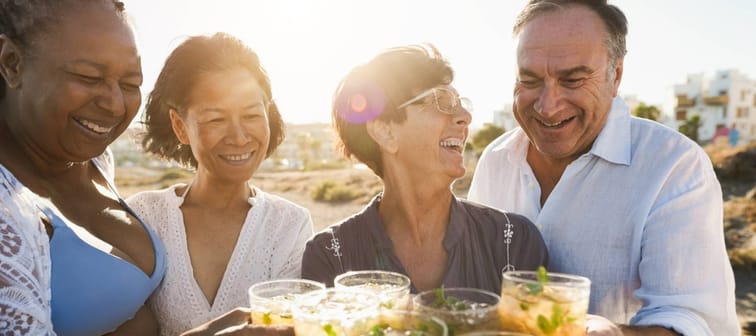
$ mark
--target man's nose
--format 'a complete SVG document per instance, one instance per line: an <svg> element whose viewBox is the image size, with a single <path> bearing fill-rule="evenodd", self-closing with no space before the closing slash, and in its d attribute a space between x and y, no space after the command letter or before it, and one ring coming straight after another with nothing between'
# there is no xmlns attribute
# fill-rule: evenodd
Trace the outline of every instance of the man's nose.
<svg viewBox="0 0 756 336"><path fill-rule="evenodd" d="M563 102L563 89L557 85L551 84L545 84L543 87L537 100L534 104L534 111L545 118L548 118L555 115L560 109Z"/></svg>

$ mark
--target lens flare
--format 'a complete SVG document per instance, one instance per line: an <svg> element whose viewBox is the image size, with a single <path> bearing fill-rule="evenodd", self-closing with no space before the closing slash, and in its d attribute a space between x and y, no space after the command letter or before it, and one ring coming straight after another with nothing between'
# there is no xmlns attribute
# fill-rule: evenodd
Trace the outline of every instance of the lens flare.
<svg viewBox="0 0 756 336"><path fill-rule="evenodd" d="M378 85L368 82L349 83L343 87L336 101L336 110L339 115L348 122L358 124L365 123L377 117L383 112L385 105L385 93Z"/></svg>
<svg viewBox="0 0 756 336"><path fill-rule="evenodd" d="M367 107L367 99L361 94L357 94L353 95L350 101L350 106L353 111L358 112L364 112Z"/></svg>

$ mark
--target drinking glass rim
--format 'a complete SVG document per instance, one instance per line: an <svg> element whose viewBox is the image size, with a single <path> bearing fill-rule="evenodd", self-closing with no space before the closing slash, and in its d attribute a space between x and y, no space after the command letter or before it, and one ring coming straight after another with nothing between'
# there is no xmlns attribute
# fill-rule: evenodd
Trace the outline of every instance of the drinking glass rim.
<svg viewBox="0 0 756 336"><path fill-rule="evenodd" d="M485 330L483 331L473 331L469 332L459 335L460 336L530 336L530 334L526 334L522 333L509 331L493 330Z"/></svg>
<svg viewBox="0 0 756 336"><path fill-rule="evenodd" d="M447 323L442 319L435 315L426 314L416 310L412 309L386 309L379 312L379 320L383 315L390 314L401 314L402 317L408 315L419 318L426 318L433 321L442 327L443 334L446 335L449 333Z"/></svg>
<svg viewBox="0 0 756 336"><path fill-rule="evenodd" d="M296 317L296 315L303 315L303 317L310 319L318 316L322 316L329 320L338 319L338 316L334 316L334 312L328 312L328 314L322 314L323 310L320 310L316 313L312 313L301 308L301 302L317 295L329 296L335 293L348 293L365 295L368 298L373 300L373 304L368 303L354 316L351 319L364 317L362 315L372 314L378 311L379 303L379 299L378 295L370 291L364 289L349 287L343 287L339 288L329 287L328 288L311 291L298 296L292 306L292 311ZM375 306L375 311L369 306Z"/></svg>
<svg viewBox="0 0 756 336"><path fill-rule="evenodd" d="M409 289L411 284L411 279L407 276L401 273L389 271L377 270L361 270L357 271L350 271L340 274L334 278L334 287L351 288L360 288L356 286L351 286L343 285L338 282L343 279L351 276L367 274L377 274L391 276L395 276L398 278L402 279L402 285L395 288L387 289L384 291L388 293L400 292Z"/></svg>
<svg viewBox="0 0 756 336"><path fill-rule="evenodd" d="M473 312L497 310L501 300L501 296L493 292L476 288L464 287L450 287L441 289L445 292L443 293L456 291L465 292L472 292L486 296L491 297L496 299L496 303L491 304L483 309L478 308L476 309L454 310L450 310L433 307L422 303L421 297L427 294L431 294L435 295L438 289L435 289L423 291L414 296L413 301L413 305L429 310L433 313L440 313L453 314L455 315Z"/></svg>
<svg viewBox="0 0 756 336"><path fill-rule="evenodd" d="M327 288L324 283L306 279L292 279L280 279L264 281L251 285L248 289L248 294L249 298L255 297L261 299L269 300L271 298L264 297L254 294L253 295L253 290L258 288L280 284L303 284L312 285L318 288L313 290L323 289Z"/></svg>
<svg viewBox="0 0 756 336"><path fill-rule="evenodd" d="M589 278L579 275L555 272L546 272L550 280L548 283L542 283L546 286L561 287L586 288L590 288L591 282ZM502 273L502 279L524 283L533 284L541 283L537 280L537 271L510 271ZM557 281L559 282L552 281L556 278L569 281ZM528 275L533 277L531 278L525 278L521 275Z"/></svg>

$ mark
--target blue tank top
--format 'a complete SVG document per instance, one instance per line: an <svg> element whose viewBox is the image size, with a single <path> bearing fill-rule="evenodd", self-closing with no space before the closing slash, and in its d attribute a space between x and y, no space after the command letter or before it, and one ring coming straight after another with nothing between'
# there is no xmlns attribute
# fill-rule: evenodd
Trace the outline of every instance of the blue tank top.
<svg viewBox="0 0 756 336"><path fill-rule="evenodd" d="M162 280L166 270L166 258L164 246L156 235L123 200L108 179L109 188L117 195L120 205L135 217L148 233L153 245L155 260L152 276L148 276L137 266L89 245L73 232L67 219L49 208L42 209L53 227L53 236L50 242L51 268L51 298L53 330L60 336L79 335L100 335L113 331L136 314Z"/></svg>

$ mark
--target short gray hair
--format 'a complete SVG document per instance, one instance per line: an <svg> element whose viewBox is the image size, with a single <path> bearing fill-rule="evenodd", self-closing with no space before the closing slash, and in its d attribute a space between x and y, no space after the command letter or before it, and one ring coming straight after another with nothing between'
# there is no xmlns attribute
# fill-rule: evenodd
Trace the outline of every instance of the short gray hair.
<svg viewBox="0 0 756 336"><path fill-rule="evenodd" d="M616 70L617 62L619 58L624 57L627 52L626 47L626 38L628 31L628 26L627 19L622 11L616 6L607 3L607 0L530 0L523 10L517 16L513 29L513 35L516 36L520 34L525 25L541 15L566 9L575 6L583 6L597 14L603 22L608 34L606 43L611 63L611 70Z"/></svg>

